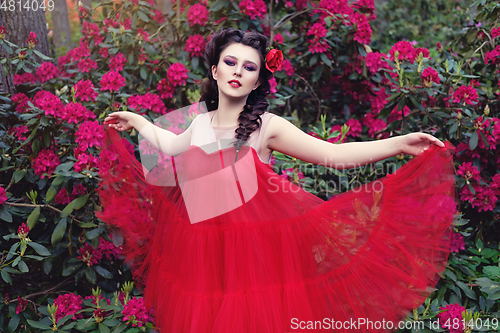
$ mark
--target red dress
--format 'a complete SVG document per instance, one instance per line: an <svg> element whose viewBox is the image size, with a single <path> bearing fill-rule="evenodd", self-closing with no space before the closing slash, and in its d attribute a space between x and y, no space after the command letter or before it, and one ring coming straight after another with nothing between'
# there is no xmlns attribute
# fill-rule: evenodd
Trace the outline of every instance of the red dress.
<svg viewBox="0 0 500 333"><path fill-rule="evenodd" d="M200 333L240 333L325 332L335 330L339 332L392 332L411 310L419 306L434 288L447 263L452 223L456 209L452 145L447 142L445 148L432 147L407 163L394 173L324 201L276 174L269 165L261 161L254 147L243 146L236 157L235 147L222 148L209 152L193 144L186 152L173 158L159 172L144 172L143 165L132 156L115 130L107 128L106 141L100 155L109 165L101 168L102 182L98 190L103 209L95 214L105 223L120 228L125 240L125 252L136 281L143 284L146 306L154 308L155 324L161 332Z"/></svg>

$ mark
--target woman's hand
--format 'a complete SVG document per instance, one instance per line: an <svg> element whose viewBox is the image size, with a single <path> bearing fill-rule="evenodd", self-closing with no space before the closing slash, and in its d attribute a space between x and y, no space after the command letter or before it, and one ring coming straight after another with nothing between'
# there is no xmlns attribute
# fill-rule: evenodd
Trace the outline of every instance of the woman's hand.
<svg viewBox="0 0 500 333"><path fill-rule="evenodd" d="M401 136L400 143L401 152L411 155L418 155L426 150L432 146L433 144L439 147L445 147L444 143L435 137L429 134L417 132Z"/></svg>
<svg viewBox="0 0 500 333"><path fill-rule="evenodd" d="M115 129L120 132L128 130L134 127L133 124L133 120L138 115L128 111L117 111L119 112L114 112L108 115L104 120L103 124Z"/></svg>

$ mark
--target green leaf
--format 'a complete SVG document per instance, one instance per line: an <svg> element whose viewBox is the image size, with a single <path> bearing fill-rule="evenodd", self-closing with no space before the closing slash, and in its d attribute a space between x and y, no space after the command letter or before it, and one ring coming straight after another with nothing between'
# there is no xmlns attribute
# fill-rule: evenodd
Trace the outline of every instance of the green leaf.
<svg viewBox="0 0 500 333"><path fill-rule="evenodd" d="M472 135L469 142L469 146L470 150L474 150L477 146L478 142L478 135L477 131L474 131L472 134Z"/></svg>
<svg viewBox="0 0 500 333"><path fill-rule="evenodd" d="M468 297L474 300L478 300L477 299L475 292L469 288L466 284L460 281L456 281L457 286L461 288L467 296Z"/></svg>
<svg viewBox="0 0 500 333"><path fill-rule="evenodd" d="M331 67L332 63L330 59L325 55L327 54L321 53L320 56L321 60L328 66Z"/></svg>
<svg viewBox="0 0 500 333"><path fill-rule="evenodd" d="M27 319L28 324L32 327L35 328L51 330L51 326L46 325L36 321L30 320L32 319Z"/></svg>
<svg viewBox="0 0 500 333"><path fill-rule="evenodd" d="M198 69L199 62L199 58L197 57L193 57L191 60L191 64L193 71L196 71L197 67Z"/></svg>
<svg viewBox="0 0 500 333"><path fill-rule="evenodd" d="M143 80L146 80L147 78L147 72L145 68L146 67L141 67L140 70L140 75Z"/></svg>
<svg viewBox="0 0 500 333"><path fill-rule="evenodd" d="M399 100L397 110L400 111L406 106L406 100L407 100L406 96L404 96Z"/></svg>
<svg viewBox="0 0 500 333"><path fill-rule="evenodd" d="M413 95L410 95L409 97L414 106L418 108L420 111L424 112L425 110L423 106L419 103Z"/></svg>
<svg viewBox="0 0 500 333"><path fill-rule="evenodd" d="M87 279L90 283L95 284L97 279L95 271L90 267L88 266L85 270L85 274Z"/></svg>
<svg viewBox="0 0 500 333"><path fill-rule="evenodd" d="M221 9L226 6L226 1L220 0L215 2L210 5L209 11L214 12L215 12Z"/></svg>
<svg viewBox="0 0 500 333"><path fill-rule="evenodd" d="M95 265L93 266L96 272L103 277L107 279L112 279L114 278L113 274L106 269L101 266L97 265Z"/></svg>
<svg viewBox="0 0 500 333"><path fill-rule="evenodd" d="M73 209L77 210L84 206L88 199L88 194L81 197L77 198L73 200Z"/></svg>
<svg viewBox="0 0 500 333"><path fill-rule="evenodd" d="M32 247L39 255L44 256L50 256L51 254L49 250L44 246L38 243L32 241L27 244Z"/></svg>
<svg viewBox="0 0 500 333"><path fill-rule="evenodd" d="M53 180L51 185L55 187L56 186L60 185L64 182L65 178L65 176L59 175L57 175L54 180Z"/></svg>
<svg viewBox="0 0 500 333"><path fill-rule="evenodd" d="M319 65L314 72L312 79L313 82L316 82L320 77L322 73L324 65L323 67L323 65Z"/></svg>
<svg viewBox="0 0 500 333"><path fill-rule="evenodd" d="M58 244L64 235L66 231L67 225L67 218L63 217L58 223L55 228L52 234L51 238L51 242L52 246L54 246Z"/></svg>
<svg viewBox="0 0 500 333"><path fill-rule="evenodd" d="M144 22L149 22L149 18L148 17L144 12L139 10L137 13L140 19Z"/></svg>
<svg viewBox="0 0 500 333"><path fill-rule="evenodd" d="M101 227L94 229L86 233L86 237L91 240L95 238L101 234L106 228L105 226L101 226Z"/></svg>
<svg viewBox="0 0 500 333"><path fill-rule="evenodd" d="M1 271L0 269L0 273L1 275L3 280L7 283L8 283L12 285L12 279L9 273L4 270L6 269L2 269Z"/></svg>
<svg viewBox="0 0 500 333"><path fill-rule="evenodd" d="M32 230L38 221L39 220L40 212L40 206L37 206L31 213L28 217L27 221L29 229Z"/></svg>
<svg viewBox="0 0 500 333"><path fill-rule="evenodd" d="M54 186L50 186L46 193L46 201L47 203L52 201L55 197L57 195L58 191Z"/></svg>
<svg viewBox="0 0 500 333"><path fill-rule="evenodd" d="M13 221L12 216L5 208L0 210L0 220L2 220L6 222L11 222Z"/></svg>
<svg viewBox="0 0 500 333"><path fill-rule="evenodd" d="M110 333L110 329L106 326L100 323L99 325L99 329L100 333Z"/></svg>
<svg viewBox="0 0 500 333"><path fill-rule="evenodd" d="M76 262L78 263L69 265L68 263L64 263L63 266L62 275L64 276L68 276L72 274L82 267L83 266L83 262Z"/></svg>
<svg viewBox="0 0 500 333"><path fill-rule="evenodd" d="M15 314L9 322L8 327L8 332L14 333L15 332L16 332L18 326L20 321L20 316L17 314Z"/></svg>
<svg viewBox="0 0 500 333"><path fill-rule="evenodd" d="M20 260L18 264L18 267L20 271L24 273L29 272L29 269L26 263L22 260Z"/></svg>
<svg viewBox="0 0 500 333"><path fill-rule="evenodd" d="M67 217L73 210L74 200L67 204L66 206L62 211L60 215L62 216L60 217Z"/></svg>
<svg viewBox="0 0 500 333"><path fill-rule="evenodd" d="M315 63L316 65L316 63L318 59L318 54L314 54L310 59L309 64L309 66L313 66Z"/></svg>
<svg viewBox="0 0 500 333"><path fill-rule="evenodd" d="M14 183L17 183L26 175L27 171L26 169L19 169L14 172L13 177Z"/></svg>
<svg viewBox="0 0 500 333"><path fill-rule="evenodd" d="M33 48L33 52L38 56L44 60L50 60L53 58L48 57L42 53L34 49Z"/></svg>

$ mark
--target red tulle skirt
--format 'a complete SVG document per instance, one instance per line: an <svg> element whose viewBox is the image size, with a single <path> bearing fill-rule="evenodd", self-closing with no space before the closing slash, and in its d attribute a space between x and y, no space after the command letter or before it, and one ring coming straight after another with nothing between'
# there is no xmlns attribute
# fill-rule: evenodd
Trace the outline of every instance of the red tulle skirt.
<svg viewBox="0 0 500 333"><path fill-rule="evenodd" d="M451 227L456 209L452 145L447 142L445 148L433 146L391 174L325 201L293 184L275 173L270 166L262 162L253 148L244 145L237 155L233 147L208 153L194 145L158 170L148 170L130 154L116 131L106 128L106 142L101 151L101 183L98 189L103 210L95 213L103 222L120 229L125 239L124 250L136 281L144 286L145 306L154 308L155 324L161 332L204 333L326 332L334 329L340 332L390 332L432 292L446 265L449 252Z"/></svg>

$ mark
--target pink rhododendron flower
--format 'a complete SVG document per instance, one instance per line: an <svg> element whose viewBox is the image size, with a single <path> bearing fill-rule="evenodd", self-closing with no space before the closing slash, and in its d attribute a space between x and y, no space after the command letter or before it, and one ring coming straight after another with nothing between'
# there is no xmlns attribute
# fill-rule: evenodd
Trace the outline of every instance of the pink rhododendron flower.
<svg viewBox="0 0 500 333"><path fill-rule="evenodd" d="M175 92L175 87L169 85L166 79L161 79L163 80L160 80L157 86L157 89L159 93L161 99L169 99L173 97L173 93Z"/></svg>
<svg viewBox="0 0 500 333"><path fill-rule="evenodd" d="M352 23L356 26L357 30L354 34L354 40L362 44L370 44L372 35L372 30L368 18L363 14L356 12L351 17Z"/></svg>
<svg viewBox="0 0 500 333"><path fill-rule="evenodd" d="M456 232L453 232L451 236L451 240L450 251L459 253L458 252L465 249L465 243L463 237L460 233Z"/></svg>
<svg viewBox="0 0 500 333"><path fill-rule="evenodd" d="M500 27L496 27L498 28L493 28L491 31L491 38L493 39L499 36L500 36Z"/></svg>
<svg viewBox="0 0 500 333"><path fill-rule="evenodd" d="M57 297L54 301L54 305L58 307L55 316L56 321L64 317L69 315L73 315L72 319L75 320L82 315L77 316L77 312L82 309L82 302L83 300L81 296L70 293L64 294Z"/></svg>
<svg viewBox="0 0 500 333"><path fill-rule="evenodd" d="M206 43L202 35L198 34L190 36L189 36L186 42L184 49L185 51L189 52L190 56L193 57L199 57L203 56L206 44Z"/></svg>
<svg viewBox="0 0 500 333"><path fill-rule="evenodd" d="M368 127L369 131L368 132L369 136L373 138L377 132L384 130L387 126L387 125L383 120L379 118L373 113L367 113L362 119L362 121L363 125Z"/></svg>
<svg viewBox="0 0 500 333"><path fill-rule="evenodd" d="M438 317L442 327L448 329L452 333L463 333L464 326L463 325L463 319L462 312L465 311L465 307L462 306L457 303L453 304L449 304L445 307L441 307L440 309L445 311L437 314L437 318ZM454 325L455 322L458 325ZM454 328L458 326L460 328Z"/></svg>
<svg viewBox="0 0 500 333"><path fill-rule="evenodd" d="M379 71L379 70L383 68L387 68L390 66L382 59L386 59L386 55L379 52L371 52L366 54L366 66L367 66L371 73L375 73Z"/></svg>
<svg viewBox="0 0 500 333"><path fill-rule="evenodd" d="M145 113L145 109L147 110L151 110L158 113L162 113L162 114L166 112L166 108L164 104L158 95L150 93L146 93L145 95L134 95L130 96L127 100L127 104L128 104L130 108L140 110L140 113L143 114Z"/></svg>
<svg viewBox="0 0 500 333"><path fill-rule="evenodd" d="M455 103L473 105L478 102L478 97L477 90L472 86L462 85L454 92L453 97L453 102Z"/></svg>
<svg viewBox="0 0 500 333"><path fill-rule="evenodd" d="M127 63L127 60L122 53L118 52L115 56L111 56L109 66L110 70L114 71L118 71L116 72L123 70L124 65Z"/></svg>
<svg viewBox="0 0 500 333"><path fill-rule="evenodd" d="M15 309L16 314L18 314L24 311L26 308L28 301L29 300L24 299L19 296L17 296L18 303Z"/></svg>
<svg viewBox="0 0 500 333"><path fill-rule="evenodd" d="M34 158L32 162L32 166L36 175L40 176L43 180L46 176L50 177L60 163L58 156L50 149L44 149L40 151L37 157Z"/></svg>
<svg viewBox="0 0 500 333"><path fill-rule="evenodd" d="M78 61L78 62L77 66L80 72L89 72L93 69L97 69L98 67L97 62L94 60L90 58L85 58Z"/></svg>
<svg viewBox="0 0 500 333"><path fill-rule="evenodd" d="M167 70L167 78L173 87L178 86L185 84L188 77L187 71L188 72L187 68L181 63L173 63Z"/></svg>
<svg viewBox="0 0 500 333"><path fill-rule="evenodd" d="M79 98L83 101L96 101L98 94L95 90L94 86L90 80L83 80L83 79L79 81L74 85L75 94L75 98Z"/></svg>
<svg viewBox="0 0 500 333"><path fill-rule="evenodd" d="M28 226L23 222L19 227L17 233L18 237L22 240L26 238L28 235L30 230L29 226Z"/></svg>
<svg viewBox="0 0 500 333"><path fill-rule="evenodd" d="M123 310L122 313L124 317L123 320L130 324L134 327L139 327L143 326L148 322L152 322L152 317L149 311L146 310L144 303L144 299L141 298L134 297L128 301Z"/></svg>
<svg viewBox="0 0 500 333"><path fill-rule="evenodd" d="M77 197L85 195L86 191L86 189L84 185L79 183L80 184L75 185L73 188L71 195L72 199L74 199ZM99 162L97 158L96 160L97 164Z"/></svg>
<svg viewBox="0 0 500 333"><path fill-rule="evenodd" d="M87 120L95 119L96 115L80 103L70 102L65 107L65 111L62 116L61 119L69 123L73 123L77 124Z"/></svg>
<svg viewBox="0 0 500 333"><path fill-rule="evenodd" d="M93 168L97 168L98 166L98 159L91 154L84 153L80 153L82 154L79 154L77 160L74 165L74 171L76 172L80 172L84 170L87 170L92 171Z"/></svg>
<svg viewBox="0 0 500 333"><path fill-rule="evenodd" d="M459 167L457 171L457 175L459 175L466 179L467 183L471 180L473 180L479 182L480 176L480 172L477 167L472 165L472 162L466 162L459 166Z"/></svg>
<svg viewBox="0 0 500 333"><path fill-rule="evenodd" d="M108 260L111 260L111 255L113 255L116 259L120 256L121 252L121 247L117 247L112 243L114 242L104 240L101 236L99 239L99 246L98 248L102 255L107 257Z"/></svg>
<svg viewBox="0 0 500 333"><path fill-rule="evenodd" d="M79 255L80 254L77 258L81 260L89 266L91 266L94 264L99 263L102 258L102 254L99 249L95 249L91 244L85 243L85 245L81 247L78 251Z"/></svg>
<svg viewBox="0 0 500 333"><path fill-rule="evenodd" d="M65 205L69 203L70 203L71 200L70 199L66 188L62 188L56 195L54 200L56 204L60 204Z"/></svg>
<svg viewBox="0 0 500 333"><path fill-rule="evenodd" d="M411 111L408 106L406 106L401 110L397 111L398 106L395 106L389 115L387 119L387 123L390 123L394 121L398 121L402 119L404 114L404 117L407 117L410 113Z"/></svg>
<svg viewBox="0 0 500 333"><path fill-rule="evenodd" d="M282 170L281 175L279 175L283 178L288 180L289 181L293 181L293 168L294 167ZM302 171L300 171L296 173L299 181L305 178Z"/></svg>
<svg viewBox="0 0 500 333"><path fill-rule="evenodd" d="M437 84L441 83L440 82L440 79L438 73L433 68L429 67L423 71L421 76L424 84L427 87L431 87L433 82Z"/></svg>
<svg viewBox="0 0 500 333"><path fill-rule="evenodd" d="M79 143L84 149L95 146L96 147L101 147L105 134L103 127L99 123L98 121L84 121L78 128L75 134L75 142Z"/></svg>
<svg viewBox="0 0 500 333"><path fill-rule="evenodd" d="M355 137L359 137L362 131L362 126L360 121L356 119L349 119L346 123L346 125L350 127L348 132L347 133L348 136Z"/></svg>
<svg viewBox="0 0 500 333"><path fill-rule="evenodd" d="M37 38L37 34L35 32L31 31L29 34L28 38L26 39L26 43L27 43L29 48L32 49L36 46L38 42Z"/></svg>
<svg viewBox="0 0 500 333"><path fill-rule="evenodd" d="M36 75L38 79L41 83L43 83L58 76L59 72L59 69L52 63L48 61L45 61L38 67L36 71Z"/></svg>
<svg viewBox="0 0 500 333"><path fill-rule="evenodd" d="M209 11L206 6L200 3L191 6L188 11L188 22L192 28L195 24L199 24L201 26L205 26L208 21L209 15Z"/></svg>
<svg viewBox="0 0 500 333"><path fill-rule="evenodd" d="M71 61L76 62L77 62L86 57L90 57L91 53L89 48L87 44L83 41L80 41L79 47L73 49L69 51L68 51L67 55L71 57Z"/></svg>
<svg viewBox="0 0 500 333"><path fill-rule="evenodd" d="M22 74L14 74L14 84L16 85L27 84L25 83L31 84L36 82L37 80L35 74L31 73L24 73Z"/></svg>
<svg viewBox="0 0 500 333"><path fill-rule="evenodd" d="M280 44L284 43L284 39L282 35L280 33L276 33L274 36L274 42L277 42L275 43Z"/></svg>
<svg viewBox="0 0 500 333"><path fill-rule="evenodd" d="M313 40L315 41L313 43L309 45L309 51L314 54L315 53L323 53L327 51L329 47L329 46L325 40L321 39L317 40Z"/></svg>
<svg viewBox="0 0 500 333"><path fill-rule="evenodd" d="M239 8L241 12L245 15L249 16L252 20L254 20L258 17L262 20L266 14L267 12L267 7L264 1L262 0L242 0L239 5Z"/></svg>
<svg viewBox="0 0 500 333"><path fill-rule="evenodd" d="M277 92L277 83L275 77L273 76L270 80L269 78L270 88L270 92L273 94Z"/></svg>
<svg viewBox="0 0 500 333"><path fill-rule="evenodd" d="M20 113L24 113L28 111L29 105L28 107L28 102L31 99L24 94L22 93L18 93L14 95L13 95L11 100L12 100L13 103L17 104L15 110Z"/></svg>
<svg viewBox="0 0 500 333"><path fill-rule="evenodd" d="M3 205L5 201L7 201L8 198L5 190L1 185L0 187L0 205Z"/></svg>
<svg viewBox="0 0 500 333"><path fill-rule="evenodd" d="M142 41L142 40L149 41L149 35L147 31L143 31L145 30L142 28L138 28L137 31L137 40Z"/></svg>
<svg viewBox="0 0 500 333"><path fill-rule="evenodd" d="M60 119L63 115L65 111L64 106L61 101L59 97L55 95L48 91L42 90L37 92L33 98L33 104L37 107L43 110L46 115L50 115Z"/></svg>
<svg viewBox="0 0 500 333"><path fill-rule="evenodd" d="M102 47L104 48L100 48L98 52L101 57L105 59L108 58L109 54L109 50L110 49Z"/></svg>
<svg viewBox="0 0 500 333"><path fill-rule="evenodd" d="M396 52L399 52L398 59L401 60L406 60L410 62L410 63L414 63L415 60L418 55L418 54L415 49L409 42L405 41L400 41L395 44L389 51L390 55L390 59L395 62L395 56Z"/></svg>
<svg viewBox="0 0 500 333"><path fill-rule="evenodd" d="M484 57L484 60L487 65L490 61L491 62L494 64L499 64L500 62L500 46L499 44L496 48L491 51L487 52Z"/></svg>
<svg viewBox="0 0 500 333"><path fill-rule="evenodd" d="M28 127L25 125L19 125L21 126L11 127L13 128L9 129L8 134L13 136L17 138L17 139L21 141L25 141L26 140L28 136L23 134L27 134L29 131Z"/></svg>
<svg viewBox="0 0 500 333"><path fill-rule="evenodd" d="M327 36L326 35L327 31L323 23L316 23L308 30L307 35L312 35L316 37L314 38L319 38Z"/></svg>
<svg viewBox="0 0 500 333"><path fill-rule="evenodd" d="M292 63L288 59L284 59L281 65L281 70L285 70L286 74L290 76L293 76L295 71L294 70Z"/></svg>
<svg viewBox="0 0 500 333"><path fill-rule="evenodd" d="M110 71L103 75L100 82L101 88L101 90L109 90L118 91L121 87L125 86L125 78L117 72L115 71Z"/></svg>
<svg viewBox="0 0 500 333"><path fill-rule="evenodd" d="M341 14L345 19L353 15L354 11L349 5L348 0L321 0L318 5L318 8L322 8L328 10L328 12L322 11L324 10L319 11L317 10L313 11L314 14L319 13L321 18L326 18L324 17L330 16L330 13L334 15L337 14ZM305 0L303 5L307 6L307 2ZM333 19L337 19L336 17L332 17ZM297 8L299 6L296 4Z"/></svg>
<svg viewBox="0 0 500 333"><path fill-rule="evenodd" d="M86 42L90 42L91 39L95 40L94 41L94 45L96 46L104 41L104 37L100 35L100 30L99 26L95 23L92 23L85 21L83 22L83 26L82 33L84 34Z"/></svg>

